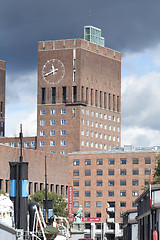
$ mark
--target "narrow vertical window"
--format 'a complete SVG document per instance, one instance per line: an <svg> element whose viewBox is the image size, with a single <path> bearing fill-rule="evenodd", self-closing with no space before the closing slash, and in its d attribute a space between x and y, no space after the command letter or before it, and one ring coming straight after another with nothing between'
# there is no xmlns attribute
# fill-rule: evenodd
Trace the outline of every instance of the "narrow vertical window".
<svg viewBox="0 0 160 240"><path fill-rule="evenodd" d="M113 111L115 111L115 95L113 95Z"/></svg>
<svg viewBox="0 0 160 240"><path fill-rule="evenodd" d="M84 97L84 87L82 85L81 92L81 100L83 103Z"/></svg>
<svg viewBox="0 0 160 240"><path fill-rule="evenodd" d="M93 105L93 89L91 89L91 105Z"/></svg>
<svg viewBox="0 0 160 240"><path fill-rule="evenodd" d="M119 112L119 96L117 96L117 112Z"/></svg>
<svg viewBox="0 0 160 240"><path fill-rule="evenodd" d="M62 87L63 93L62 99L63 103L66 103L66 87L64 87L66 86Z"/></svg>
<svg viewBox="0 0 160 240"><path fill-rule="evenodd" d="M77 87L75 86L73 86L73 102L76 102L77 100Z"/></svg>
<svg viewBox="0 0 160 240"><path fill-rule="evenodd" d="M88 105L88 86L86 89L86 102Z"/></svg>
<svg viewBox="0 0 160 240"><path fill-rule="evenodd" d="M111 94L109 92L108 99L108 107L110 111L111 108Z"/></svg>
<svg viewBox="0 0 160 240"><path fill-rule="evenodd" d="M52 104L55 104L56 102L56 87L52 87Z"/></svg>
<svg viewBox="0 0 160 240"><path fill-rule="evenodd" d="M106 110L106 92L104 92L104 107Z"/></svg>
<svg viewBox="0 0 160 240"><path fill-rule="evenodd" d="M45 104L45 88L42 88L42 104Z"/></svg>
<svg viewBox="0 0 160 240"><path fill-rule="evenodd" d="M98 96L97 90L95 90L95 106L97 106L97 94Z"/></svg>
<svg viewBox="0 0 160 240"><path fill-rule="evenodd" d="M100 91L100 107L102 107L102 91Z"/></svg>

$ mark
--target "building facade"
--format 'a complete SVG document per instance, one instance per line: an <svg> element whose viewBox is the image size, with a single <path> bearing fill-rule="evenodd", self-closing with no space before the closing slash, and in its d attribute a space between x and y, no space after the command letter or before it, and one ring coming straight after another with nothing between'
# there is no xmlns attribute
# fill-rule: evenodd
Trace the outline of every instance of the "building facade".
<svg viewBox="0 0 160 240"><path fill-rule="evenodd" d="M6 70L6 62L0 60L0 137L4 137L5 133L5 86Z"/></svg>
<svg viewBox="0 0 160 240"><path fill-rule="evenodd" d="M121 53L87 41L82 39L73 39L69 40L63 40L39 42L38 45L38 84L37 117L37 148L48 152L65 154L69 152L80 151L106 150L116 146L120 147L121 141Z"/></svg>
<svg viewBox="0 0 160 240"><path fill-rule="evenodd" d="M126 147L128 148L121 148L105 152L80 152L69 154L69 186L73 186L73 216L76 212L81 204L83 208L84 218L102 218L103 223L104 235L109 239L119 239L122 235L122 218L123 212L125 212L136 207L135 201L142 191L142 187L148 184L149 178L149 169L151 169L153 175L155 164L155 158L160 150L156 148L150 149L135 149ZM92 224L97 231L97 234L95 230L95 239L99 239L98 229L102 227L100 222L92 223L89 221L87 226L91 229Z"/></svg>

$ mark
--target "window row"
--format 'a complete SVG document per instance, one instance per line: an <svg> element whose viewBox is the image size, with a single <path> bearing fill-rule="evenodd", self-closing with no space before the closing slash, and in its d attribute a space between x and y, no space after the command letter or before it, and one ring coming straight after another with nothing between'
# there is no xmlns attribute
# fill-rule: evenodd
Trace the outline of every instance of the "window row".
<svg viewBox="0 0 160 240"><path fill-rule="evenodd" d="M139 180L137 179L132 179L131 182L132 180L132 185L134 186L138 186L139 184ZM108 181L108 186L115 186L115 180L111 179L109 180ZM120 186L126 186L127 184L127 183L126 179L121 179L120 182ZM84 182L84 186L91 186L91 180L85 180ZM76 187L78 187L80 183L79 184L79 180L74 180L73 182L73 186ZM97 186L103 186L103 180L97 180L96 183ZM145 179L144 181L144 185L148 185L149 183L149 179Z"/></svg>
<svg viewBox="0 0 160 240"><path fill-rule="evenodd" d="M107 150L107 144L104 144L104 145L101 143L96 143L98 142L95 143L87 141L81 140L81 146L84 147L84 146L87 147L95 148L93 147L97 148ZM111 150L111 145L108 145L108 150ZM119 142L119 138L117 136L117 142Z"/></svg>
<svg viewBox="0 0 160 240"><path fill-rule="evenodd" d="M50 132L50 136L55 136L56 135L56 131L55 130L51 130ZM65 134L66 136L66 130L60 130L60 135L64 136ZM40 136L45 136L45 130L41 130L40 132Z"/></svg>
<svg viewBox="0 0 160 240"><path fill-rule="evenodd" d="M60 142L60 146L66 146L66 141L65 140L61 140ZM56 145L56 141L52 140L54 141L50 141L50 146L55 146ZM45 141L40 141L40 146L43 147L45 146Z"/></svg>
<svg viewBox="0 0 160 240"><path fill-rule="evenodd" d="M111 122L111 120L115 121L120 122L120 118L118 116L117 118L114 116L109 115L107 119L107 115L108 114L105 114L92 111L94 110L91 111L83 109L81 109L81 113L84 114L86 113L87 116L90 116L98 118L99 117L101 119L105 118L103 119L108 120L106 119L110 120Z"/></svg>
<svg viewBox="0 0 160 240"><path fill-rule="evenodd" d="M56 114L56 110L55 109L51 109L50 111L50 115L55 115ZM40 110L40 115L45 115L46 114L46 110L45 109L41 109L43 110ZM66 109L64 108L65 109L61 109L61 114L66 114Z"/></svg>
<svg viewBox="0 0 160 240"><path fill-rule="evenodd" d="M73 207L76 208L80 207L79 206L79 202L78 201L74 201L73 203ZM121 201L120 203L120 207L126 207L127 205L128 204L124 201ZM84 215L85 218L90 218L91 215L90 212L85 212ZM85 201L85 207L91 207L91 203L89 201ZM103 204L99 201L96 202L96 207L101 207L102 205ZM101 213L99 212L97 212L96 215L97 218L101 218ZM132 207L136 207L137 206L135 202L133 200L132 202Z"/></svg>
<svg viewBox="0 0 160 240"><path fill-rule="evenodd" d="M24 147L36 147L36 142L34 141L30 142L26 141L28 142L24 142ZM11 147L16 147L20 148L21 146L20 142L16 143L17 142L12 142L11 145ZM10 146L10 143L5 143L5 146Z"/></svg>
<svg viewBox="0 0 160 240"><path fill-rule="evenodd" d="M45 126L45 122L47 121L43 120L40 120L40 126ZM50 125L56 125L56 120L50 120ZM61 119L61 125L66 125L66 120L65 119Z"/></svg>
<svg viewBox="0 0 160 240"><path fill-rule="evenodd" d="M87 120L81 119L82 126L83 125L87 124L86 125L86 126L90 126L93 127L107 130L107 124L100 123ZM113 130L115 132L116 131L116 127L114 125L113 127L110 125L108 125L108 130L111 130L109 131ZM117 128L117 132L120 132L120 128L118 126ZM81 133L82 135L82 132Z"/></svg>
<svg viewBox="0 0 160 240"><path fill-rule="evenodd" d="M89 136L93 138L93 137L103 139L103 137L106 141L107 137L107 134L104 134L96 132L91 131L91 133L89 130L83 131L85 130L81 130L81 135L84 136ZM119 127L117 127L117 132L119 132ZM109 138L111 141L111 136L109 135L110 136ZM115 137L113 137L113 140L115 140Z"/></svg>

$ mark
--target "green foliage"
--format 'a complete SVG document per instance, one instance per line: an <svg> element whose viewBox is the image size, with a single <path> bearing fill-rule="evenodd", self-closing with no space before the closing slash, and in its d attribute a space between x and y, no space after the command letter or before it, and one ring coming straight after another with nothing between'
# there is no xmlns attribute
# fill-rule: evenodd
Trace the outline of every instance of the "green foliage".
<svg viewBox="0 0 160 240"><path fill-rule="evenodd" d="M155 184L160 184L160 154L158 155L157 155L155 159L156 163L155 171L154 176L152 183Z"/></svg>
<svg viewBox="0 0 160 240"><path fill-rule="evenodd" d="M61 194L59 197L56 193L51 193L47 191L47 198L52 199L53 199L53 214L59 216L64 217L68 217L68 213L69 213L67 209L66 210L67 204L67 203ZM45 199L45 189L41 190L43 191L37 191L35 194L31 195L30 200L33 201L38 202L42 208L43 206L43 199Z"/></svg>
<svg viewBox="0 0 160 240"><path fill-rule="evenodd" d="M0 194L6 195L6 193L2 190L0 190Z"/></svg>

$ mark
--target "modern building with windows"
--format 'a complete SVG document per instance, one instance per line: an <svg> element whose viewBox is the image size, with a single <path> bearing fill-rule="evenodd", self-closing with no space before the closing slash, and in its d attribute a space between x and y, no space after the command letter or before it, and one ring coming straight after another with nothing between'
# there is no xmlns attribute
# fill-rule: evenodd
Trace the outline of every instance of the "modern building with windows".
<svg viewBox="0 0 160 240"><path fill-rule="evenodd" d="M61 40L51 41L43 41L38 43L38 84L37 117L37 149L49 152L61 153L63 152L67 153L75 151L84 151L107 150L113 147L120 147L121 141L121 54L117 51L104 47L104 40L101 36L101 30L87 25L84 30L86 40L80 39ZM55 141L55 146L51 145L49 141ZM49 134L54 131L54 135ZM45 135L40 134L45 131Z"/></svg>
<svg viewBox="0 0 160 240"><path fill-rule="evenodd" d="M6 62L0 60L0 137L4 137L5 133L5 84L6 80L5 82L6 74Z"/></svg>

